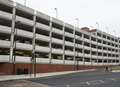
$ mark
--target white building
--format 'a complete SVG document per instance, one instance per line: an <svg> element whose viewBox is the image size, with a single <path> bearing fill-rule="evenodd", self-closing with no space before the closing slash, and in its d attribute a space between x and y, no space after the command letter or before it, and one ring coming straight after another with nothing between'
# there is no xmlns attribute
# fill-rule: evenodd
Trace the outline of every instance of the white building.
<svg viewBox="0 0 120 87"><path fill-rule="evenodd" d="M79 69L83 69L100 67L107 66L115 65L119 65L120 53L120 42L119 38L106 33L96 29L92 30L89 30L89 29L85 27L81 29L80 29L55 18L49 16L17 3L15 3L9 0L0 0L0 69L0 74L24 73L26 72L27 73L32 72L33 67L35 69L36 73L43 72L61 71L68 70L76 70L76 65L78 70Z"/></svg>

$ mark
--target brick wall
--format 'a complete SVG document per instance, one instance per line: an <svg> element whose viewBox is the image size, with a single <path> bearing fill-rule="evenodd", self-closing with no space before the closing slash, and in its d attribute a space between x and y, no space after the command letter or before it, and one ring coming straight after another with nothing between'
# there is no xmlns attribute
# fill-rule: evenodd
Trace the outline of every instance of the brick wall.
<svg viewBox="0 0 120 87"><path fill-rule="evenodd" d="M67 65L53 64L36 64L36 70L35 68L37 74L38 73L43 73L52 72L67 71L82 70L89 69L93 69L105 67L103 66L99 67L95 66L88 66L82 65L78 66L72 65ZM19 63L15 64L15 67L13 64L7 63L0 63L0 74L15 74L19 71L17 70L22 70L27 69L28 71L28 73L32 73L33 69L32 71L33 68L33 66L34 65L30 64L25 63L27 64Z"/></svg>

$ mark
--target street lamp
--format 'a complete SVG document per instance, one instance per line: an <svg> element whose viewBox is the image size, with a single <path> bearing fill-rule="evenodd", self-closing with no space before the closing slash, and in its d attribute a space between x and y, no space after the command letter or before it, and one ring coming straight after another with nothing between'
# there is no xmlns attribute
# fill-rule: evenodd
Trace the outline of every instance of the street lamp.
<svg viewBox="0 0 120 87"><path fill-rule="evenodd" d="M23 3L26 7L27 0L24 0ZM15 2L18 0L13 0Z"/></svg>
<svg viewBox="0 0 120 87"><path fill-rule="evenodd" d="M76 53L77 53L77 57L75 58L77 63L76 65L76 69L79 70L79 65L80 57L79 59L78 54L79 50L77 50ZM80 37L77 37L79 38L76 38L78 41ZM77 44L77 48L78 48L78 44L80 43L75 43Z"/></svg>
<svg viewBox="0 0 120 87"><path fill-rule="evenodd" d="M108 25L107 27L106 25L106 29L109 34L110 34L109 29Z"/></svg>
<svg viewBox="0 0 120 87"><path fill-rule="evenodd" d="M56 13L56 18L58 18L58 10L59 9L55 8L54 9Z"/></svg>
<svg viewBox="0 0 120 87"><path fill-rule="evenodd" d="M96 22L97 28L98 30L99 28L100 27L98 22Z"/></svg>
<svg viewBox="0 0 120 87"><path fill-rule="evenodd" d="M13 60L14 61L13 66L13 74L16 74L16 49L17 37L17 28L16 28L20 23L20 21L17 21L15 26L15 30L14 43L13 41L14 45L13 56L14 57ZM17 72L17 74L18 74L18 73Z"/></svg>
<svg viewBox="0 0 120 87"><path fill-rule="evenodd" d="M75 18L78 29L79 27L79 18Z"/></svg>
<svg viewBox="0 0 120 87"><path fill-rule="evenodd" d="M24 4L26 7L26 4L27 0L24 0Z"/></svg>

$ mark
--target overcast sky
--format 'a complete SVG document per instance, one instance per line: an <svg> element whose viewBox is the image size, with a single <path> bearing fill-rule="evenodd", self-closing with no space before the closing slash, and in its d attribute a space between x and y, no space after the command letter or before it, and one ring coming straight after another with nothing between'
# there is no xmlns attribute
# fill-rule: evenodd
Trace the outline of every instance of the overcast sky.
<svg viewBox="0 0 120 87"><path fill-rule="evenodd" d="M79 18L79 26L82 27L86 26L91 27L91 26L96 27L97 27L96 22L100 23L99 24L100 30L107 32L114 35L120 36L120 4L120 0L26 0L27 2L27 6L44 13L53 17L55 17L55 12L54 8L57 8L58 10L58 17L59 19L64 21L73 25L77 25L76 18ZM24 4L24 0L13 0L22 4Z"/></svg>

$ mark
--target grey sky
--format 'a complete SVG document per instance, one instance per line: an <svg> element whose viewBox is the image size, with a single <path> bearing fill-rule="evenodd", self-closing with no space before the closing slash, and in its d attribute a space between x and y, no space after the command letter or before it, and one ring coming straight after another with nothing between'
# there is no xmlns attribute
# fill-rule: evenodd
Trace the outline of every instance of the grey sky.
<svg viewBox="0 0 120 87"><path fill-rule="evenodd" d="M87 26L91 27L89 26L97 27L96 22L98 22L101 30L109 33L115 35L120 36L120 10L119 12L120 6L120 0L27 0L27 6L28 6L37 10L44 13L49 15L55 17L55 12L54 8L58 8L58 18L62 20L71 24L75 25L77 24L75 18L79 18L79 23L80 27ZM24 2L24 0L13 0L15 1L23 4Z"/></svg>

